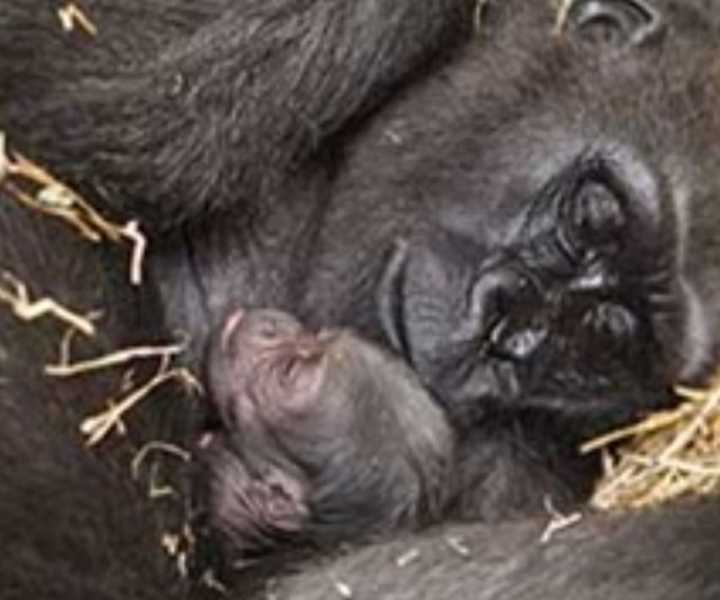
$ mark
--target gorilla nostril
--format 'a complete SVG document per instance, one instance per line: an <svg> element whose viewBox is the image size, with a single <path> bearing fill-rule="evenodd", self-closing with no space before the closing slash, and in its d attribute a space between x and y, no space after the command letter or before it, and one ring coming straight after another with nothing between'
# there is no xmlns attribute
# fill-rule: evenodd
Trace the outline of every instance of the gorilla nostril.
<svg viewBox="0 0 720 600"><path fill-rule="evenodd" d="M620 199L610 188L598 182L589 182L582 186L573 202L571 219L573 228L577 235L583 242L594 245L617 241L619 236L626 224L626 219Z"/></svg>
<svg viewBox="0 0 720 600"><path fill-rule="evenodd" d="M546 340L548 333L548 328L540 324L531 323L519 328L513 328L508 319L503 319L493 330L491 334L492 352L495 356L516 361L525 361L530 359Z"/></svg>
<svg viewBox="0 0 720 600"><path fill-rule="evenodd" d="M526 291L530 286L529 279L516 269L507 268L496 268L483 272L472 288L470 304L472 314L482 315L482 319L485 324L493 320L499 315L505 315L512 304L517 302L518 298L525 295Z"/></svg>
<svg viewBox="0 0 720 600"><path fill-rule="evenodd" d="M524 275L522 271L507 266L491 268L482 273L471 289L468 310L468 316L453 336L455 340L464 339L474 339L491 337L489 342L493 343L493 336L498 328L505 328L504 322L512 307L521 302L527 302L527 297L534 289L528 277Z"/></svg>
<svg viewBox="0 0 720 600"><path fill-rule="evenodd" d="M636 319L632 313L625 307L616 303L604 302L594 307L585 314L583 318L583 326L591 328L595 334L599 335L609 340L618 341L626 340L632 336L635 330L637 323Z"/></svg>

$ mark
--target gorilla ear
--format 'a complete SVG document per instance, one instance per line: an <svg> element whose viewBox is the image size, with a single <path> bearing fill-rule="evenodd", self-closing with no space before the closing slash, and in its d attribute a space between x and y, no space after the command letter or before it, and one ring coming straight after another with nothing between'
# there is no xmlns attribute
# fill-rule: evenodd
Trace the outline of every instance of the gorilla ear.
<svg viewBox="0 0 720 600"><path fill-rule="evenodd" d="M570 4L566 17L566 27L577 37L587 43L617 46L638 46L655 37L664 29L663 17L659 11L645 0L573 0Z"/></svg>

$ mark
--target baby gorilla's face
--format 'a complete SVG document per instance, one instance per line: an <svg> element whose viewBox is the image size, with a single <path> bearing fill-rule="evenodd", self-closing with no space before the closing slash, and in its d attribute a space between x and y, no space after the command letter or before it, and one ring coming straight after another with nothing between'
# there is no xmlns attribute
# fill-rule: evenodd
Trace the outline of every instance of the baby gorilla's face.
<svg viewBox="0 0 720 600"><path fill-rule="evenodd" d="M238 310L227 319L219 340L221 357L211 365L211 384L214 400L220 413L222 421L230 426L255 428L263 426L279 431L296 429L301 425L296 419L310 418L323 419L323 414L330 417L329 408L323 412L324 405L332 402L323 392L323 383L328 381L327 371L331 364L341 360L335 332L316 335L304 330L298 321L288 314L269 310L249 312ZM348 416L348 409L330 411L338 418Z"/></svg>
<svg viewBox="0 0 720 600"><path fill-rule="evenodd" d="M404 364L345 330L306 331L294 317L276 310L237 311L230 316L212 341L209 357L210 397L219 425L204 437L199 454L209 467L208 502L211 525L243 552L256 552L275 547L289 539L317 544L332 543L409 526L437 515L445 499L447 470L453 454L453 436L442 413Z"/></svg>

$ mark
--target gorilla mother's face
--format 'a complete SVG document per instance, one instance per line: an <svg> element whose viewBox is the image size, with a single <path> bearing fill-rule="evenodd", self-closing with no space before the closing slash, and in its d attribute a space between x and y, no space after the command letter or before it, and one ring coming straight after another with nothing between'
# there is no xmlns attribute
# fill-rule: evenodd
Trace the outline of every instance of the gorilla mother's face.
<svg viewBox="0 0 720 600"><path fill-rule="evenodd" d="M339 201L325 231L353 231L352 239L362 239L361 266L339 261L338 245L348 242L327 236L321 243L319 285L338 286L332 297L348 300L323 310L386 341L407 358L427 385L459 423L471 423L491 410L542 408L568 415L604 415L621 422L667 402L673 382L705 378L717 359L719 259L716 230L720 170L717 108L720 49L693 43L710 35L682 6L668 1L649 4L620 0L594 3L599 13L587 12L587 2L577 2L560 36L552 34L555 13L544 4L514 12L512 2L490 4L482 42L453 66L388 109L349 156L349 176L339 183L359 202ZM357 323L357 302L370 282L376 286L376 323ZM354 277L354 289L341 289L343 282L322 281L330 273L364 271L367 277ZM674 28L664 26L666 14L672 12Z"/></svg>

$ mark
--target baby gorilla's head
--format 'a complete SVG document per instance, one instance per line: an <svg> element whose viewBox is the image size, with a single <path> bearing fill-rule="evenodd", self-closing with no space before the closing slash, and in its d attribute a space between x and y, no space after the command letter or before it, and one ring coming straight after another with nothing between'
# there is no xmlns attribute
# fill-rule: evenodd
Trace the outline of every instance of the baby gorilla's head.
<svg viewBox="0 0 720 600"><path fill-rule="evenodd" d="M270 549L289 541L316 544L356 539L434 519L445 499L448 469L453 454L453 435L442 413L404 364L345 330L306 331L293 316L275 310L235 311L212 339L208 362L211 401L218 424L202 438L200 453L206 468L209 524L241 552L254 553Z"/></svg>

